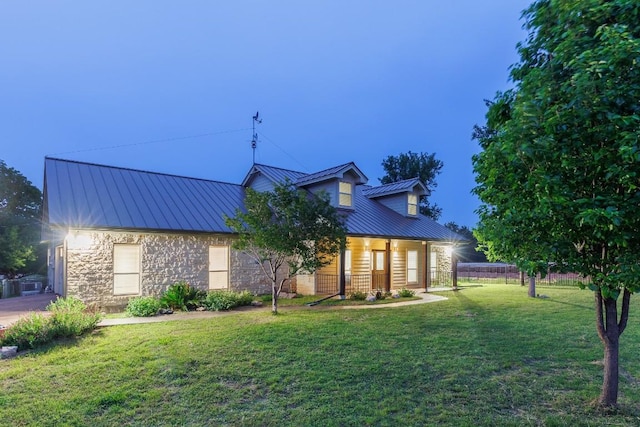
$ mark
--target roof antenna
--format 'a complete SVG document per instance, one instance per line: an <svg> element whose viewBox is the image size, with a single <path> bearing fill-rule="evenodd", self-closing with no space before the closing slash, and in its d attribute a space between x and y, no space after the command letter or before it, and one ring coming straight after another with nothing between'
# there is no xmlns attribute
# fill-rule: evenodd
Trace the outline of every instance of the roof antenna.
<svg viewBox="0 0 640 427"><path fill-rule="evenodd" d="M254 116L253 115L252 130L252 134L253 132L252 138L251 145L253 152L253 164L255 164L255 152L257 144L257 134L255 130L255 125L257 124L261 124L263 119L259 119L259 112L258 110Z"/></svg>

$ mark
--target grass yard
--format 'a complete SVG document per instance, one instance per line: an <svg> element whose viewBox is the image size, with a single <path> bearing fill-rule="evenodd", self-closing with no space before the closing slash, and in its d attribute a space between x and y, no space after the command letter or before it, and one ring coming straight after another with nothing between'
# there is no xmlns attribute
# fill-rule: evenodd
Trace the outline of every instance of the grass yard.
<svg viewBox="0 0 640 427"><path fill-rule="evenodd" d="M0 363L0 421L1 425L182 426L216 425L279 426L445 425L460 426L604 426L634 426L640 424L640 301L633 297L629 326L621 341L620 411L606 415L596 412L589 403L600 394L602 347L595 330L592 292L568 288L537 288L547 299L528 299L526 289L515 285L487 284L466 287L456 293L443 293L450 300L431 304L369 310L314 309L281 307L281 315L273 316L266 310L247 311L209 319L103 328L80 341L64 343Z"/></svg>

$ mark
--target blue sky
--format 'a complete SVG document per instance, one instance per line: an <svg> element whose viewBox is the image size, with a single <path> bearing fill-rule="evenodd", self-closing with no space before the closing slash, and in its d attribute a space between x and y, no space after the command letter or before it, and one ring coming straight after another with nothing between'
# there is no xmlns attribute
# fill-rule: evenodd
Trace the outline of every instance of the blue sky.
<svg viewBox="0 0 640 427"><path fill-rule="evenodd" d="M525 38L520 15L530 1L516 0L432 0L202 1L122 0L106 1L1 1L0 5L0 157L41 189L44 157L48 156L239 183L252 164L251 135L252 114L260 110L259 138L255 161L310 173L353 160L375 186L384 174L381 163L385 157L409 151L434 153L445 164L432 199L444 209L440 222L452 221L474 227L478 200L469 193L474 185L471 157L479 148L471 138L473 124L483 124L485 109L484 100L509 87L508 67L517 61L516 44Z"/></svg>

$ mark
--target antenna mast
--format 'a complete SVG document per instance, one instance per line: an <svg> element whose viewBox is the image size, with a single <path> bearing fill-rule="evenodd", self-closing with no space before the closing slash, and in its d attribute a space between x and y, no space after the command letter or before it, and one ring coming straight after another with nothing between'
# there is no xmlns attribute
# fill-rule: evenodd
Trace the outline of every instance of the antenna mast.
<svg viewBox="0 0 640 427"><path fill-rule="evenodd" d="M253 153L253 164L255 164L255 152L257 144L257 134L255 128L256 124L261 124L263 119L259 119L259 111L251 118L253 118L252 125L252 138L251 145Z"/></svg>

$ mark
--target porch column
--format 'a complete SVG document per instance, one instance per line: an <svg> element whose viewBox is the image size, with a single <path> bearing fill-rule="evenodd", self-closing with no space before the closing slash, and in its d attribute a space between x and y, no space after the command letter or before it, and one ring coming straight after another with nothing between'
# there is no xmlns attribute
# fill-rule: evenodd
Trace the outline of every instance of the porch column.
<svg viewBox="0 0 640 427"><path fill-rule="evenodd" d="M427 263L426 259L427 244L426 242L422 242L422 250L423 256L420 263L420 268L422 272L421 277L420 284L424 287L426 292L427 282Z"/></svg>
<svg viewBox="0 0 640 427"><path fill-rule="evenodd" d="M345 295L346 291L345 286L346 282L345 273L345 251L344 247L340 250L339 261L339 266L338 285L340 297L341 299L345 299Z"/></svg>
<svg viewBox="0 0 640 427"><path fill-rule="evenodd" d="M432 246L430 242L426 242L425 249L425 274L426 278L425 283L425 293L431 286L431 267L432 269L431 262L431 256Z"/></svg>
<svg viewBox="0 0 640 427"><path fill-rule="evenodd" d="M391 244L390 240L386 240L385 247L385 263L386 261L385 270L385 291L390 292L391 280Z"/></svg>

